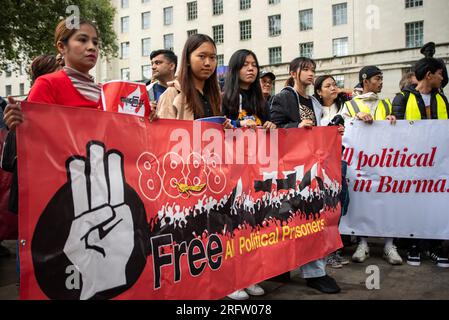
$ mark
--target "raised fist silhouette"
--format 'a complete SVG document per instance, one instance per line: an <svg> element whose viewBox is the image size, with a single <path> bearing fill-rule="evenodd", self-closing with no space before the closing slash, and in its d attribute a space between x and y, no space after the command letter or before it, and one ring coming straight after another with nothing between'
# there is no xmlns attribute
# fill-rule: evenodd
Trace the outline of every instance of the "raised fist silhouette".
<svg viewBox="0 0 449 320"><path fill-rule="evenodd" d="M104 146L94 142L87 145L88 159L78 158L72 158L68 164L69 181L73 198L74 218L70 228L70 232L63 250L65 254L82 276L81 300L89 299L99 292L118 287L126 284L126 267L134 247L134 232L133 219L130 208L124 201L124 192L125 184L122 155L115 151L105 152Z"/></svg>

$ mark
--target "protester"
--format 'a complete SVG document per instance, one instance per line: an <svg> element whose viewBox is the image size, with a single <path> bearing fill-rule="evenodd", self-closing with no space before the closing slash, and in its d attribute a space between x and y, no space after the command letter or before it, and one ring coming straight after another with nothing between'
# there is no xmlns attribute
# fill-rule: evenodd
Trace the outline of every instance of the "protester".
<svg viewBox="0 0 449 320"><path fill-rule="evenodd" d="M160 118L170 119L191 120L220 115L221 95L217 77L217 59L216 46L214 42L209 36L202 34L195 34L188 38L183 49L182 58L178 79L173 82L169 88L160 97L157 107L157 116ZM232 127L228 118L224 123L224 127Z"/></svg>
<svg viewBox="0 0 449 320"><path fill-rule="evenodd" d="M242 49L235 52L232 56L229 63L224 89L222 109L222 113L230 119L234 127L248 127L255 128L257 125L267 129L276 129L275 125L269 121L270 116L269 109L267 102L263 97L259 79L259 66L256 55L250 50Z"/></svg>
<svg viewBox="0 0 449 320"><path fill-rule="evenodd" d="M421 49L420 52L427 58L434 58L434 57L436 50L436 44L433 42L428 42L430 43L426 43ZM443 59L437 59L442 66L443 67L442 71L442 75L443 79L441 83L440 89L441 89L445 88L449 81L447 68L445 63Z"/></svg>
<svg viewBox="0 0 449 320"><path fill-rule="evenodd" d="M340 113L342 114L345 119L354 119L361 120L366 123L371 123L375 120L388 120L394 124L395 117L392 113L392 107L391 102L387 99L383 100L379 98L379 93L381 92L383 85L383 73L377 66L368 66L362 68L359 73L359 77L360 85L363 89L362 94L356 96L350 101L346 102Z"/></svg>
<svg viewBox="0 0 449 320"><path fill-rule="evenodd" d="M178 59L174 52L170 50L161 49L159 50L153 51L150 55L152 70L152 77L154 81L148 86L147 85L147 90L150 98L150 102L152 102L155 108L161 95L164 93L168 86L168 83L174 81L178 62Z"/></svg>
<svg viewBox="0 0 449 320"><path fill-rule="evenodd" d="M336 80L330 75L324 75L316 78L314 86L314 96L321 104L323 113L321 123L322 126L327 126L331 121L343 108L344 104L347 100L345 92L341 92L336 83Z"/></svg>
<svg viewBox="0 0 449 320"><path fill-rule="evenodd" d="M267 102L263 97L259 79L259 66L256 55L250 50L242 49L237 51L231 56L226 77L223 96L222 113L230 119L233 126L239 128L244 127L255 128L258 126L268 129L276 129L275 125L269 121L269 112ZM263 288L258 283L243 289L238 290L227 296L235 300L245 300L249 298L249 295L256 296L260 296L265 293Z"/></svg>
<svg viewBox="0 0 449 320"><path fill-rule="evenodd" d="M264 71L260 72L260 83L262 91L262 93L265 99L268 103L268 105L270 105L272 96L271 95L273 87L273 84L276 78L276 76L271 72Z"/></svg>
<svg viewBox="0 0 449 320"><path fill-rule="evenodd" d="M80 18L80 29L68 29L65 19L61 21L56 28L55 33L55 47L62 56L65 65L62 70L39 77L32 87L27 100L30 102L63 105L68 106L92 108L98 108L101 104L101 86L94 82L93 77L89 75L89 71L95 67L98 58L99 50L99 34L97 28L94 23ZM14 99L9 98L10 103L5 111L5 122L10 129L14 129L17 125L23 121L23 115L19 104Z"/></svg>
<svg viewBox="0 0 449 320"><path fill-rule="evenodd" d="M342 109L346 100L347 102L346 94L339 89L334 78L330 75L325 75L316 77L314 87L314 97L322 104L322 115L320 125L322 126L326 126L333 123L333 121L337 115ZM349 201L349 195L348 186L346 182L346 177L347 163L342 160L342 179L341 206L341 216L346 214ZM334 268L342 268L342 266L348 264L348 260L341 256L340 251L335 251L326 258L326 263ZM344 126L340 124L338 129L342 134L344 131Z"/></svg>
<svg viewBox="0 0 449 320"><path fill-rule="evenodd" d="M31 68L31 75L35 81L26 100L31 102L64 105L78 107L97 108L100 104L101 88L88 73L96 64L98 56L98 30L94 23L80 18L80 29L68 29L65 20L60 21L55 30L55 47L61 55L60 66L64 66L62 70L42 75L46 72L51 72L57 69L52 58L39 57L33 64ZM5 123L10 130L10 145L15 147L15 138L12 133L23 121L23 114L19 102L8 96L9 103L4 114ZM18 192L11 193L10 204L13 210L18 211ZM17 177L16 157L11 162L11 157L3 157L2 162L4 168L6 159L10 158L9 165ZM8 154L13 155L17 151L10 147ZM16 268L19 275L20 273L19 267ZM50 65L45 64L46 60Z"/></svg>
<svg viewBox="0 0 449 320"><path fill-rule="evenodd" d="M377 66L366 66L361 69L359 73L359 78L360 84L363 89L362 93L346 103L341 113L345 119L353 119L360 120L367 124L372 124L374 120L389 120L391 124L395 123L396 119L392 112L392 107L391 102L387 99L383 100L379 97L383 84L383 73ZM385 242L383 258L393 265L398 265L402 264L402 259L398 253L396 247L393 243L393 238L385 238ZM360 241L356 250L352 257L353 262L364 262L369 256L369 249L366 237L360 237Z"/></svg>
<svg viewBox="0 0 449 320"><path fill-rule="evenodd" d="M447 120L449 113L449 104L447 98L439 92L444 79L443 74L444 67L439 60L429 57L419 60L413 67L418 83L406 86L395 98L393 102L393 110L398 119L403 119L411 121L422 120ZM448 254L443 245L442 241L436 240L412 239L407 256L407 264L418 267L421 263L421 255L423 254L427 256L440 267L449 267L449 259Z"/></svg>
<svg viewBox="0 0 449 320"><path fill-rule="evenodd" d="M443 66L439 61L433 58L424 58L415 63L414 70L418 83L409 85L404 88L401 93L396 96L393 102L393 107L394 113L398 119L414 120L429 119L448 119L448 109L447 98L439 92L440 87L443 80Z"/></svg>
<svg viewBox="0 0 449 320"><path fill-rule="evenodd" d="M274 96L272 100L271 111L271 119L278 127L285 128L308 128L321 125L321 121L322 107L320 103L315 97L307 95L306 90L309 85L313 84L315 72L316 64L313 60L301 57L291 61L289 68L291 77L287 81L288 86L282 89L281 92ZM337 293L341 290L334 279L326 274L325 268L326 264L325 259L318 259L300 267L300 275L306 279L307 286L318 290L324 293Z"/></svg>

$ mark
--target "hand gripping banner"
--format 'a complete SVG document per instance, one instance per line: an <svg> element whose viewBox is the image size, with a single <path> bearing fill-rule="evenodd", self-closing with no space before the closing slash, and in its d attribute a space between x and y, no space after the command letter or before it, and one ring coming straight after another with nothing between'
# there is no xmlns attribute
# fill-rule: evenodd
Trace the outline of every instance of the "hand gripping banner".
<svg viewBox="0 0 449 320"><path fill-rule="evenodd" d="M22 103L26 121L18 129L18 153L21 279L21 299L219 299L234 291L288 271L327 255L342 246L337 226L340 215L339 197L341 180L341 140L335 128L324 128L280 130L223 130L222 126L213 123L172 120L158 120L151 123L145 118L122 114L77 108Z"/></svg>

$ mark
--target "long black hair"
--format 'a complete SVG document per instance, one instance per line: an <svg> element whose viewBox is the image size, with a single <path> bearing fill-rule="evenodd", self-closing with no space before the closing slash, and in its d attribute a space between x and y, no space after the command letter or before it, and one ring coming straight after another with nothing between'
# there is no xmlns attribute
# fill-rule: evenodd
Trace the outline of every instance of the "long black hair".
<svg viewBox="0 0 449 320"><path fill-rule="evenodd" d="M320 76L315 79L314 88L314 94L313 96L319 101L322 106L323 104L323 100L318 93L318 90L322 90L322 88L324 81L330 78L336 82L335 78L333 76L329 75L324 75ZM343 105L348 99L344 93L340 92L334 101L339 110Z"/></svg>
<svg viewBox="0 0 449 320"><path fill-rule="evenodd" d="M178 77L181 87L181 89L186 98L187 109L200 117L204 116L203 104L201 102L200 97L194 85L193 78L193 74L190 63L191 54L204 43L208 42L212 44L215 49L216 47L215 42L209 36L202 34L196 34L189 37L185 43L182 55L182 60ZM217 65L212 75L205 81L204 90L204 95L209 99L212 109L214 115L220 115L220 102L221 98L217 75Z"/></svg>
<svg viewBox="0 0 449 320"><path fill-rule="evenodd" d="M223 104L228 111L231 118L237 117L239 113L240 97L240 71L244 65L246 58L250 55L252 55L256 62L257 74L255 81L249 86L249 105L245 105L245 109L261 118L266 118L267 114L266 106L266 102L263 96L260 84L259 65L257 58L254 52L246 49L242 49L235 52L230 59L224 87Z"/></svg>

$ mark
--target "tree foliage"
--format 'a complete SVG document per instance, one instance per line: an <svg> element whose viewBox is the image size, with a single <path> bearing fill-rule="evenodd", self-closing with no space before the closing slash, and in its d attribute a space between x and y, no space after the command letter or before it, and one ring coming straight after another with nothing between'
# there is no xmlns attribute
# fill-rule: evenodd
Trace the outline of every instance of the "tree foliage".
<svg viewBox="0 0 449 320"><path fill-rule="evenodd" d="M66 10L70 6L77 6L81 17L90 20L95 21L100 32L101 44L101 52L103 56L115 56L118 50L113 24L116 10L111 4L109 0L42 0L38 1L32 0L2 0L0 10L0 69L4 70L7 68L13 70L17 69L22 62L28 62L38 55L56 53L54 45L54 31L56 26L61 19L70 17L74 13Z"/></svg>

